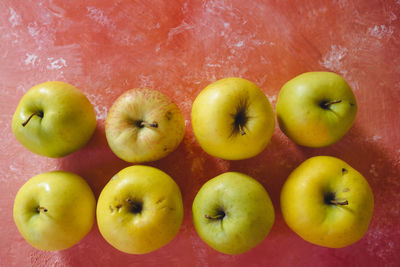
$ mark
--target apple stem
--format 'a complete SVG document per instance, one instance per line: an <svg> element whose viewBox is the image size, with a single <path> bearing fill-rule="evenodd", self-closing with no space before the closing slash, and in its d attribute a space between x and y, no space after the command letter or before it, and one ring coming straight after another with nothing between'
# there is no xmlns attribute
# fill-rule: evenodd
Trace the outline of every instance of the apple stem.
<svg viewBox="0 0 400 267"><path fill-rule="evenodd" d="M41 112L35 112L33 113L29 116L27 120L22 123L22 125L24 128L34 115L36 115L40 117L41 117L43 116Z"/></svg>
<svg viewBox="0 0 400 267"><path fill-rule="evenodd" d="M140 127L145 127L143 126L157 128L158 126L159 125L155 122L151 123L149 123L145 121L141 121L140 123Z"/></svg>
<svg viewBox="0 0 400 267"><path fill-rule="evenodd" d="M326 109L327 108L331 105L334 104L340 103L343 101L341 100L331 100L333 101L329 101L322 103L322 107Z"/></svg>
<svg viewBox="0 0 400 267"><path fill-rule="evenodd" d="M243 128L242 125L239 124L239 129L242 136L246 134L246 133Z"/></svg>
<svg viewBox="0 0 400 267"><path fill-rule="evenodd" d="M330 200L330 203L336 205L348 205L348 200L343 201L335 200Z"/></svg>
<svg viewBox="0 0 400 267"><path fill-rule="evenodd" d="M205 218L212 220L218 220L223 218L225 216L222 214L218 214L214 216L211 216L207 214L206 213Z"/></svg>
<svg viewBox="0 0 400 267"><path fill-rule="evenodd" d="M49 211L45 208L41 206L39 206L38 208L37 206L37 211L40 212L42 210L45 212Z"/></svg>

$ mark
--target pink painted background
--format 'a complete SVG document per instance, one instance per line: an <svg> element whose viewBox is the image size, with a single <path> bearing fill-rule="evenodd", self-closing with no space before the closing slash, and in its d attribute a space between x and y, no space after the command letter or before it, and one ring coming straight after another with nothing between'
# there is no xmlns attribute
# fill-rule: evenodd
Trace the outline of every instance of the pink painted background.
<svg viewBox="0 0 400 267"><path fill-rule="evenodd" d="M0 5L0 246L0 266L223 266L400 266L400 260L400 38L400 1L344 0L315 1L309 0L287 1L266 0L142 1L44 1L23 1L1 0ZM157 167L171 175L179 185L183 195L185 214L183 225L177 237L165 247L155 252L140 256L124 254L111 247L101 236L96 225L80 243L68 250L57 252L41 252L30 247L19 234L12 218L13 201L18 189L31 177L39 173L58 169L75 172L86 179L97 196L110 178L128 164L114 156L107 144L104 132L104 121L109 107L120 94L133 87L149 87L160 91L172 98L183 111L186 122L186 135L178 149L166 158L149 164ZM359 110L354 126L340 142L323 149L310 149L295 145L276 128L270 144L261 154L249 160L227 161L214 158L202 151L193 136L190 119L191 106L197 94L209 83L228 76L239 76L255 82L269 98L274 108L280 88L287 81L304 71L329 70L342 75L352 87L358 101ZM280 190L288 174L304 160L314 155L333 155L345 160L364 175L372 187L375 198L375 210L370 227L364 238L356 244L340 249L323 248L305 242L290 230L283 221L279 205ZM276 221L269 236L256 248L240 256L223 255L206 246L197 235L192 225L191 204L199 188L209 179L227 170L244 172L261 182L269 192L276 210ZM75 85L85 93L95 107L98 123L94 136L86 147L62 159L51 159L32 154L17 142L11 131L11 119L19 100L28 89L37 84L49 80L61 80Z"/></svg>

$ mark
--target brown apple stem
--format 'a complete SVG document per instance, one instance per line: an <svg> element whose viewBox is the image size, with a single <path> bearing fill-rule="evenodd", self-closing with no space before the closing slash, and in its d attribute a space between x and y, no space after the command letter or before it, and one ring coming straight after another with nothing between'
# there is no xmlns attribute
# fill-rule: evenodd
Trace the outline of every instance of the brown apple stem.
<svg viewBox="0 0 400 267"><path fill-rule="evenodd" d="M158 127L158 123L154 122L153 123L149 123L145 121L141 121L140 124L141 127L145 127L143 126L148 127L156 128Z"/></svg>
<svg viewBox="0 0 400 267"><path fill-rule="evenodd" d="M239 125L239 129L242 136L246 134L246 133L241 125Z"/></svg>
<svg viewBox="0 0 400 267"><path fill-rule="evenodd" d="M335 200L330 200L330 203L336 205L348 205L348 200L343 201Z"/></svg>
<svg viewBox="0 0 400 267"><path fill-rule="evenodd" d="M45 208L41 206L39 206L38 208L37 206L37 210L39 213L42 209L43 212L47 212L48 210Z"/></svg>
<svg viewBox="0 0 400 267"><path fill-rule="evenodd" d="M25 127L29 122L33 116L38 115L36 116L42 117L42 114L39 112L35 112L33 113L29 116L27 120L22 123L22 126Z"/></svg>
<svg viewBox="0 0 400 267"><path fill-rule="evenodd" d="M222 214L218 214L214 216L211 216L207 214L206 213L205 218L212 220L218 220L223 218L225 216Z"/></svg>
<svg viewBox="0 0 400 267"><path fill-rule="evenodd" d="M333 101L328 101L323 103L322 106L324 108L328 108L330 105L340 103L343 101L341 100L331 100Z"/></svg>

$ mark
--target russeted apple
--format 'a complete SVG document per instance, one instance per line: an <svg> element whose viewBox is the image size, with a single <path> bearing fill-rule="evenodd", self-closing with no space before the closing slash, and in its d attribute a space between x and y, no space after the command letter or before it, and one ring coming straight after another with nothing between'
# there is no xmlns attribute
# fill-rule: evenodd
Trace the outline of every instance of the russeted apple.
<svg viewBox="0 0 400 267"><path fill-rule="evenodd" d="M73 173L61 171L53 171L34 176L25 183L19 190L15 198L13 212L13 217L19 231L26 241L34 247L40 250L53 251L66 249L78 243L91 229L94 222L96 202L93 192L89 186L83 178Z"/></svg>
<svg viewBox="0 0 400 267"><path fill-rule="evenodd" d="M273 205L267 192L261 184L250 176L236 172L226 172L210 180L203 185L195 197L192 208L194 225L197 232L202 239L212 248L222 253L229 254L241 254L253 248L263 241L268 234L274 222L275 216Z"/></svg>
<svg viewBox="0 0 400 267"><path fill-rule="evenodd" d="M361 239L367 231L369 225L373 214L374 200L372 191L366 179L357 171L350 166L345 162L337 158L328 156L317 156L308 159L298 166L290 175L285 183L281 192L281 208L284 219L290 228L306 241L325 247L338 248L350 245Z"/></svg>
<svg viewBox="0 0 400 267"><path fill-rule="evenodd" d="M178 106L169 98L160 92L152 89L131 89L119 96L110 109L106 119L105 130L108 143L112 151L120 158L128 162L139 163L154 161L163 158L176 149L184 137L185 129L185 125L183 116Z"/></svg>
<svg viewBox="0 0 400 267"><path fill-rule="evenodd" d="M237 160L250 158L257 155L266 147L270 140L274 131L275 123L274 115L270 102L264 93L253 83L245 79L232 77L219 80L209 85L201 91L194 101L191 114L193 131L197 140L202 148L209 154L216 157L229 160Z"/></svg>
<svg viewBox="0 0 400 267"><path fill-rule="evenodd" d="M283 133L296 143L303 146L312 147L323 147L328 146L336 142L346 134L353 124L357 111L357 103L351 88L341 76L331 72L307 72L296 77L287 82L281 89L277 101L276 110L279 126Z"/></svg>
<svg viewBox="0 0 400 267"><path fill-rule="evenodd" d="M12 129L16 138L24 147L37 154L49 157L63 157L83 147L90 139L96 127L96 119L93 107L85 95L72 85L63 82L55 81L50 81L35 86L28 90L19 103L12 119Z"/></svg>

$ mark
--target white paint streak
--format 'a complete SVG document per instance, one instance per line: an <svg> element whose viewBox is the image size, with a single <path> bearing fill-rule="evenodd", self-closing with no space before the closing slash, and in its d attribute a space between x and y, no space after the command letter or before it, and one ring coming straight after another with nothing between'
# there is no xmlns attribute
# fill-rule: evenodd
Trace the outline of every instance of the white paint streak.
<svg viewBox="0 0 400 267"><path fill-rule="evenodd" d="M110 29L115 30L116 26L114 24L104 13L104 11L95 7L87 7L88 15L90 18L99 24L103 26L109 27Z"/></svg>
<svg viewBox="0 0 400 267"><path fill-rule="evenodd" d="M216 64L208 63L207 66L210 67L221 67L221 65L220 64Z"/></svg>
<svg viewBox="0 0 400 267"><path fill-rule="evenodd" d="M182 21L182 23L178 26L174 28L171 28L168 33L168 42L170 42L174 36L179 34L187 30L191 30L193 27L193 26L189 24L184 21Z"/></svg>
<svg viewBox="0 0 400 267"><path fill-rule="evenodd" d="M98 105L94 107L96 116L97 121L98 120L105 120L107 116L107 111L108 113L107 107Z"/></svg>
<svg viewBox="0 0 400 267"><path fill-rule="evenodd" d="M383 138L381 137L383 136L375 135L373 137L373 141L377 142L378 141Z"/></svg>
<svg viewBox="0 0 400 267"><path fill-rule="evenodd" d="M371 164L370 167L369 173L371 173L374 177L378 177L379 175L376 169L376 168L375 164Z"/></svg>
<svg viewBox="0 0 400 267"><path fill-rule="evenodd" d="M239 47L240 47L244 46L244 41L239 41L239 42L234 45L234 46Z"/></svg>
<svg viewBox="0 0 400 267"><path fill-rule="evenodd" d="M379 39L381 39L385 37L391 37L394 31L394 27L392 26L380 25L376 25L373 27L368 28L368 31L367 31L369 35L375 37Z"/></svg>
<svg viewBox="0 0 400 267"><path fill-rule="evenodd" d="M34 54L32 54L26 53L25 65L35 65L36 61L38 58L38 56Z"/></svg>
<svg viewBox="0 0 400 267"><path fill-rule="evenodd" d="M347 53L348 49L339 45L333 45L332 44L331 49L328 53L323 56L322 61L319 62L321 65L329 69L340 72L344 74L348 72L342 70L342 60L345 56Z"/></svg>
<svg viewBox="0 0 400 267"><path fill-rule="evenodd" d="M382 139L382 136L378 135L373 135L375 136L365 138L365 141L370 142L377 142Z"/></svg>
<svg viewBox="0 0 400 267"><path fill-rule="evenodd" d="M22 21L21 16L18 14L16 12L13 8L10 7L9 9L10 13L10 16L8 20L11 24L11 27L15 27L16 26L21 25Z"/></svg>
<svg viewBox="0 0 400 267"><path fill-rule="evenodd" d="M19 168L15 167L13 163L9 166L9 170L12 172L16 172L20 170Z"/></svg>
<svg viewBox="0 0 400 267"><path fill-rule="evenodd" d="M34 37L38 36L40 32L40 29L38 27L36 22L32 23L31 22L28 26L28 31L31 36Z"/></svg>
<svg viewBox="0 0 400 267"><path fill-rule="evenodd" d="M270 96L266 95L270 102L271 104L272 102L272 104L276 102L277 98L276 95Z"/></svg>
<svg viewBox="0 0 400 267"><path fill-rule="evenodd" d="M45 67L48 69L60 69L67 66L66 60L65 59L61 57L62 58L54 59L53 57L49 57L48 60L51 63Z"/></svg>
<svg viewBox="0 0 400 267"><path fill-rule="evenodd" d="M151 75L147 76L142 74L140 76L140 88L154 88L154 83L153 79Z"/></svg>
<svg viewBox="0 0 400 267"><path fill-rule="evenodd" d="M389 19L390 21L394 21L397 20L397 15L395 13L391 12L390 11Z"/></svg>

